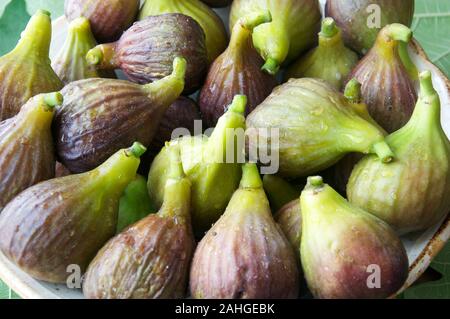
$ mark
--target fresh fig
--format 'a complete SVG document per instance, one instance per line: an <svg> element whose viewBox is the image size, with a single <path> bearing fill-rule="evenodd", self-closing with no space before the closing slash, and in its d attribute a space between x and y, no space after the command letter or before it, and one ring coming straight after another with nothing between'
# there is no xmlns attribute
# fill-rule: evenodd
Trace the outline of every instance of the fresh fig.
<svg viewBox="0 0 450 319"><path fill-rule="evenodd" d="M212 7L216 7L214 8L221 7L225 7L231 5L231 4L233 0L201 0L205 3Z"/></svg>
<svg viewBox="0 0 450 319"><path fill-rule="evenodd" d="M263 154L279 154L279 176L289 178L304 177L330 167L339 161L345 154L354 152L369 153L376 153L383 163L392 160L393 154L384 140L384 136L380 129L362 117L352 108L352 104L341 94L323 80L307 78L303 79L292 79L286 83L276 88L272 94L247 117L248 150L252 157ZM273 131L279 133L274 135Z"/></svg>
<svg viewBox="0 0 450 319"><path fill-rule="evenodd" d="M175 58L173 72L170 76L156 82L142 86L127 81L110 79L88 79L70 83L62 91L64 98L64 103L57 111L54 124L57 152L61 161L70 171L75 173L84 172L97 166L119 149L137 140L147 146L151 143L160 121L166 110L179 96L183 90L186 65L186 61L182 58Z"/></svg>
<svg viewBox="0 0 450 319"><path fill-rule="evenodd" d="M200 242L195 253L191 268L190 283L191 294L194 298L237 299L271 299L294 298L298 297L298 269L293 250L278 225L274 222L267 198L264 192L257 166L253 164L244 164L243 169L243 174L239 189L234 193L223 215L219 220Z"/></svg>
<svg viewBox="0 0 450 319"><path fill-rule="evenodd" d="M119 200L126 186L134 179L139 163L139 156L146 150L141 144L135 143L131 148L120 150L99 167L84 174L72 175L45 181L29 188L20 194L7 205L0 216L0 249L6 257L28 274L37 279L55 283L65 283L69 275L68 267L77 266L82 273L98 251L115 233L119 206Z"/></svg>
<svg viewBox="0 0 450 319"><path fill-rule="evenodd" d="M260 25L254 29L253 36L254 45L266 62L262 68L269 74L276 74L282 62L289 63L298 58L301 53L311 48L316 42L314 35L319 31L321 18L319 1L315 0L282 0L278 1L268 0L234 0L232 6L230 17L230 29L232 29L239 19L255 12L267 10L271 12L273 20L269 23Z"/></svg>
<svg viewBox="0 0 450 319"><path fill-rule="evenodd" d="M399 290L405 282L408 275L408 260L404 246L390 226L378 218L350 204L328 185L324 184L322 178L317 176L308 178L308 183L300 198L302 216L301 261L307 283L312 293L316 298L329 299L352 299L387 298Z"/></svg>
<svg viewBox="0 0 450 319"><path fill-rule="evenodd" d="M295 253L296 253L297 259L300 263L300 248L302 229L302 217L301 213L300 202L298 198L293 200L282 207L274 216L275 220L281 228L286 237L290 243Z"/></svg>
<svg viewBox="0 0 450 319"><path fill-rule="evenodd" d="M51 38L51 21L49 12L42 10L38 10L31 18L27 25L26 29L22 32L21 38L17 45L12 51L0 58L0 121L10 118L17 114L22 106L32 97L41 93L49 93L62 89L63 84L53 70L50 64L49 54L49 50Z"/></svg>
<svg viewBox="0 0 450 319"><path fill-rule="evenodd" d="M274 175L264 175L263 181L264 189L268 197L272 210L276 212L280 210L282 207L295 199L298 199L300 195L300 191L299 191L292 185L281 177Z"/></svg>
<svg viewBox="0 0 450 319"><path fill-rule="evenodd" d="M152 16L135 23L132 27L125 32L117 42L100 45L89 51L86 58L90 65L95 65L100 69L121 69L131 81L141 84L145 84L162 78L169 75L172 71L172 62L177 57L183 56L187 61L185 85L185 93L191 93L197 90L202 84L207 72L208 63L205 42L205 35L199 24L191 17L181 14L164 14L157 16Z"/></svg>
<svg viewBox="0 0 450 319"><path fill-rule="evenodd" d="M55 106L62 103L62 95L59 93L50 93L36 96L32 98L22 107L20 112L14 117L0 123L0 212L6 204L18 194L27 188L42 181L50 179L55 176L55 164L54 147L51 132L51 125Z"/></svg>
<svg viewBox="0 0 450 319"><path fill-rule="evenodd" d="M336 26L335 21L331 18L325 18L322 23L322 28L319 34L319 43L318 47L312 50L303 57L302 57L289 68L286 75L287 79L292 78L303 78L301 77L317 78L325 80L331 84L336 88L341 90L347 77L359 60L358 55L346 47L343 42L342 37L341 30Z"/></svg>
<svg viewBox="0 0 450 319"><path fill-rule="evenodd" d="M234 133L244 135L245 121L244 112L245 114L246 97L237 95L234 99L228 110L220 119L210 137L204 136L185 136L171 141L169 145L179 145L184 172L192 184L192 214L194 230L197 237L201 237L222 214L231 197L238 186L241 175L241 163L245 160L240 158L244 150L244 141L240 143ZM164 186L167 180L168 164L168 147L165 147L155 159L150 170L148 180L148 190L153 203L158 207L162 206L164 195Z"/></svg>
<svg viewBox="0 0 450 319"><path fill-rule="evenodd" d="M191 17L198 22L204 31L206 36L206 44L209 63L213 62L226 48L228 41L228 36L224 24L218 15L210 8L199 0L149 0L144 3L139 16L140 21L141 20L149 16L160 15L164 13L180 13Z"/></svg>
<svg viewBox="0 0 450 319"><path fill-rule="evenodd" d="M64 165L59 162L56 162L55 168L55 172L54 176L57 178L58 177L62 177L66 176L71 175L71 173Z"/></svg>
<svg viewBox="0 0 450 319"><path fill-rule="evenodd" d="M390 133L404 126L411 116L417 99L417 95L414 84L414 78L417 78L417 73L412 79L412 69L416 69L413 63L409 58L408 53L400 55L399 51L407 48L399 45L400 41L406 44L410 41L412 34L411 30L405 26L398 24L393 24L387 26L380 31L375 45L365 57L359 63L350 74L350 78L356 78L362 85L362 93L365 102L369 108L369 112L374 119L385 129Z"/></svg>
<svg viewBox="0 0 450 319"><path fill-rule="evenodd" d="M111 239L99 253L89 266L83 286L84 295L88 298L111 299L130 299L181 298L186 296L187 280L188 274L195 243L190 222L190 201L191 193L189 180L185 178L179 157L179 148L178 155L172 159L165 188L164 203L158 213L147 217L141 221L129 227L122 233Z"/></svg>
<svg viewBox="0 0 450 319"><path fill-rule="evenodd" d="M208 127L214 127L221 116L225 113L226 109L236 94L242 94L248 97L247 115L268 96L276 85L276 78L261 71L261 66L265 63L256 51L253 46L251 37L253 28L263 23L271 21L270 12L266 11L252 14L241 19L233 28L230 44L226 51L214 61L209 70L208 76L200 94L199 101L199 105L205 122Z"/></svg>
<svg viewBox="0 0 450 319"><path fill-rule="evenodd" d="M71 21L80 17L86 17L90 22L95 38L102 43L109 42L117 40L126 29L134 22L139 10L140 2L139 0L65 0L65 14L68 20Z"/></svg>
<svg viewBox="0 0 450 319"><path fill-rule="evenodd" d="M67 37L65 42L52 64L54 70L65 85L75 81L90 78L105 77L114 78L115 76L113 71L105 71L103 70L97 71L95 67L88 64L85 58L88 51L97 45L90 28L89 20L83 17L74 20L70 23Z"/></svg>
<svg viewBox="0 0 450 319"><path fill-rule="evenodd" d="M440 102L439 97L432 85L431 73L427 71L420 75L420 96L412 117L408 123L403 128L388 136L386 140L396 154L396 160L389 165L383 165L371 156L367 157L357 164L351 176L347 189L348 197L351 203L368 211L387 222L400 234L423 230L439 222L450 211L450 155L450 143L441 126L440 117Z"/></svg>
<svg viewBox="0 0 450 319"><path fill-rule="evenodd" d="M346 44L361 54L366 54L372 47L381 28L389 24L396 23L401 23L409 27L412 23L414 11L414 0L360 0L356 1L340 0L327 0L325 11L325 15L334 19L339 27L343 30L343 36Z"/></svg>

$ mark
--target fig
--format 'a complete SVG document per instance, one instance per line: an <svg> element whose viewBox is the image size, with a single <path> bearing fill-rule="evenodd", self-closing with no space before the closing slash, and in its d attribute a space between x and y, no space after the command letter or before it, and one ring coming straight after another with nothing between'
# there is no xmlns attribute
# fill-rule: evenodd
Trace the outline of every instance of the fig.
<svg viewBox="0 0 450 319"><path fill-rule="evenodd" d="M238 95L234 99L228 110L220 119L210 137L204 136L185 136L171 141L168 145L179 145L184 172L192 184L192 218L195 235L200 238L222 214L234 192L238 188L241 175L241 163L243 163L244 141L239 141L239 134L244 138L246 96ZM166 146L156 157L151 167L148 178L148 190L153 203L158 207L162 206L164 195L164 185L166 184L168 168L168 147Z"/></svg>
<svg viewBox="0 0 450 319"><path fill-rule="evenodd" d="M144 84L157 80L169 75L172 71L172 62L177 57L183 56L187 61L185 85L185 93L189 94L197 90L202 84L207 72L208 63L205 42L205 35L199 24L191 17L181 14L164 14L157 16L152 16L135 23L132 27L125 32L117 42L99 45L88 52L86 58L90 65L95 65L102 70L121 69L128 78L135 83Z"/></svg>
<svg viewBox="0 0 450 319"><path fill-rule="evenodd" d="M282 207L274 216L275 220L281 228L286 237L290 243L297 257L297 261L301 262L300 261L300 248L302 229L302 218L299 198L293 200Z"/></svg>
<svg viewBox="0 0 450 319"><path fill-rule="evenodd" d="M359 115L352 107L352 103L325 81L316 79L306 78L302 79L291 79L286 83L276 88L272 94L247 117L248 150L252 157L263 154L279 154L279 168L278 173L281 177L290 178L304 177L326 169L337 163L344 155L355 152L368 153L375 153L382 162L390 162L394 155L384 140L384 136L380 129Z"/></svg>
<svg viewBox="0 0 450 319"><path fill-rule="evenodd" d="M224 25L220 17L210 8L199 0L149 0L144 3L139 15L139 21L149 16L160 15L164 13L180 13L189 16L198 22L204 31L206 36L206 44L208 59L209 63L213 62L226 48L228 41L228 36Z"/></svg>
<svg viewBox="0 0 450 319"><path fill-rule="evenodd" d="M173 74L151 84L141 85L122 80L94 78L72 82L63 89L64 103L57 111L54 122L54 133L57 151L60 161L73 173L85 172L97 166L118 150L129 145L136 140L147 146L151 143L160 121L166 110L179 96L184 88L184 81L186 62L183 58L176 58L174 61Z"/></svg>
<svg viewBox="0 0 450 319"><path fill-rule="evenodd" d="M362 94L365 102L368 106L369 112L374 119L379 124L390 133L404 126L410 118L417 100L417 95L414 84L414 79L418 76L411 77L414 71L411 70L415 68L413 63L410 59L408 53L400 55L398 51L402 50L406 51L406 47L399 46L400 41L407 45L411 39L412 35L412 31L405 26L398 24L393 24L387 26L381 30L374 46L366 56L361 60L350 74L350 78L356 78L362 85Z"/></svg>
<svg viewBox="0 0 450 319"><path fill-rule="evenodd" d="M201 0L205 3L212 7L216 7L214 8L221 7L225 7L231 5L231 4L233 0Z"/></svg>
<svg viewBox="0 0 450 319"><path fill-rule="evenodd" d="M389 224L400 234L423 230L439 222L450 210L450 153L450 143L442 128L440 120L440 102L439 97L432 85L431 73L427 71L420 74L420 90L419 99L411 119L403 128L388 136L386 140L396 154L396 160L388 165L382 165L372 157L366 157L359 162L352 173L347 189L348 197L351 203L366 210L382 219Z"/></svg>
<svg viewBox="0 0 450 319"><path fill-rule="evenodd" d="M145 150L141 143L135 143L131 148L120 150L99 167L87 173L74 175L48 180L31 187L18 195L5 207L0 216L0 249L7 258L24 271L36 279L54 283L65 283L71 274L68 267L78 267L82 273L100 248L115 234L119 204L119 200L126 186L134 179L139 163L139 157Z"/></svg>
<svg viewBox="0 0 450 319"><path fill-rule="evenodd" d="M269 205L256 164L244 164L242 170L242 178L239 188L233 195L223 215L219 220L200 242L195 252L190 275L190 289L192 297L200 299L271 299L298 298L299 275L294 253L287 240L278 225L274 222Z"/></svg>
<svg viewBox="0 0 450 319"><path fill-rule="evenodd" d="M331 18L325 18L322 23L322 28L319 34L319 45L302 57L289 68L286 75L286 79L293 78L300 78L305 77L322 79L327 81L337 89L341 90L347 77L359 60L358 55L344 45L341 31L336 25L335 21Z"/></svg>
<svg viewBox="0 0 450 319"><path fill-rule="evenodd" d="M135 179L127 186L120 200L118 217L117 230L116 232L119 233L129 226L141 220L150 214L156 212L149 197L147 187L147 181L142 175L137 175Z"/></svg>
<svg viewBox="0 0 450 319"><path fill-rule="evenodd" d="M239 19L257 11L269 10L272 15L272 22L260 25L253 30L253 42L255 47L266 62L263 66L263 70L272 75L276 74L283 62L287 64L299 57L301 53L313 47L316 42L315 34L319 31L320 27L321 15L319 1L315 0L283 0L279 1L265 0L234 0L232 6L230 16L230 29L232 29Z"/></svg>
<svg viewBox="0 0 450 319"><path fill-rule="evenodd" d="M325 16L333 18L342 30L345 43L353 49L361 54L366 54L372 47L381 28L389 24L396 23L401 23L407 26L411 26L414 12L414 0L407 0L403 1L395 0L360 0L356 1L340 0L327 0L325 11Z"/></svg>
<svg viewBox="0 0 450 319"><path fill-rule="evenodd" d="M187 285L187 278L195 243L190 222L190 182L184 175L178 148L178 155L171 154L171 163L165 187L164 203L158 213L149 216L128 228L122 233L111 239L90 264L84 281L83 290L85 297L93 299L132 299L181 298L185 297ZM170 153L175 152L171 146Z"/></svg>
<svg viewBox="0 0 450 319"><path fill-rule="evenodd" d="M247 115L271 93L277 82L274 76L265 73L260 69L264 62L256 51L253 46L251 37L253 28L263 23L271 21L270 12L266 11L252 14L241 19L234 25L230 43L226 51L214 61L209 70L206 81L201 91L199 99L199 105L205 122L208 127L214 127L219 119L224 113L236 94L242 94L248 97Z"/></svg>
<svg viewBox="0 0 450 319"><path fill-rule="evenodd" d="M314 297L324 299L352 299L387 298L394 294L402 287L408 276L408 260L405 249L401 241L389 225L371 214L350 204L333 189L322 181L321 177L317 176L308 178L308 183L300 198L300 203L302 215L301 262L308 286Z"/></svg>
<svg viewBox="0 0 450 319"><path fill-rule="evenodd" d="M263 181L264 189L268 197L272 210L276 212L280 210L282 207L295 199L298 199L300 195L300 191L299 191L292 185L288 182L282 178L276 175L264 175Z"/></svg>
<svg viewBox="0 0 450 319"><path fill-rule="evenodd" d="M66 40L52 64L54 70L64 84L68 84L75 81L90 78L104 77L113 78L115 77L114 72L101 70L97 71L95 67L88 64L85 58L88 51L97 45L90 28L89 20L83 17L74 20L70 23Z"/></svg>
<svg viewBox="0 0 450 319"><path fill-rule="evenodd" d="M51 130L51 125L55 106L62 103L62 95L58 92L38 95L30 99L21 109L17 115L0 123L0 194L0 213L4 206L18 194L27 188L45 180L52 179L55 175L55 163L54 148Z"/></svg>
<svg viewBox="0 0 450 319"><path fill-rule="evenodd" d="M17 46L10 52L0 58L0 121L10 118L17 114L22 106L32 97L41 93L48 93L61 90L63 86L62 82L55 73L50 65L49 52L51 37L51 21L49 12L42 10L38 10L31 18L22 34Z"/></svg>
<svg viewBox="0 0 450 319"><path fill-rule="evenodd" d="M93 33L96 39L102 43L109 42L117 40L128 27L134 22L139 10L140 2L139 0L66 0L64 9L66 17L70 21L80 17L86 17L90 21Z"/></svg>
<svg viewBox="0 0 450 319"><path fill-rule="evenodd" d="M62 164L60 162L56 162L55 167L55 172L54 176L57 177L62 177L66 176L71 175L71 172Z"/></svg>

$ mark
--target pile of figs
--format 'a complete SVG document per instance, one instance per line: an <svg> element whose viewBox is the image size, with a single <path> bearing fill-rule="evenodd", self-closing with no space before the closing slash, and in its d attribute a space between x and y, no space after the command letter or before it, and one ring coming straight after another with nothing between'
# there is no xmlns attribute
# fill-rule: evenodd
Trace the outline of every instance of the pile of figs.
<svg viewBox="0 0 450 319"><path fill-rule="evenodd" d="M389 298L403 288L409 273L408 255L399 236L423 231L441 222L450 210L450 143L441 126L440 99L429 70L419 73L407 50L414 37L410 27L415 1L366 1L328 0L323 20L318 0L204 0L148 0L140 7L139 0L65 0L65 12L70 28L57 56L48 57L52 31L50 13L40 9L31 18L16 47L0 59L0 253L32 277L46 282L68 284L75 268L82 276L82 290L86 298L237 298L262 299L297 298L309 291L314 298ZM212 8L230 6L230 33ZM367 24L375 6L382 10L377 29Z"/></svg>

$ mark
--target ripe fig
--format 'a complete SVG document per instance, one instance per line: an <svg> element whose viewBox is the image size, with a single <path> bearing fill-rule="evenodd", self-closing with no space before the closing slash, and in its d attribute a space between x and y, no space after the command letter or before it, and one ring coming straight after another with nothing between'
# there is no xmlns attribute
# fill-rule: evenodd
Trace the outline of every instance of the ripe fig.
<svg viewBox="0 0 450 319"><path fill-rule="evenodd" d="M393 23L401 23L409 27L412 23L414 11L414 0L360 0L356 1L340 0L327 0L325 11L325 16L332 17L343 31L343 36L346 44L361 54L366 54L372 47L381 28Z"/></svg>
<svg viewBox="0 0 450 319"><path fill-rule="evenodd" d="M117 40L126 29L134 22L138 12L140 4L140 0L65 0L65 14L68 20L71 21L77 18L82 17L89 19L95 37L99 42L103 43Z"/></svg>
<svg viewBox="0 0 450 319"><path fill-rule="evenodd" d="M144 3L139 16L139 21L149 16L160 15L164 13L180 13L191 17L198 22L204 31L206 36L206 44L209 63L213 62L226 48L228 41L228 36L224 25L220 17L210 8L199 0L149 0Z"/></svg>
<svg viewBox="0 0 450 319"><path fill-rule="evenodd" d="M55 106L62 103L62 95L59 93L50 93L36 96L30 99L21 109L17 115L0 123L0 212L6 204L18 194L27 188L42 181L50 179L55 176L55 161L53 140L51 132L51 125Z"/></svg>
<svg viewBox="0 0 450 319"><path fill-rule="evenodd" d="M103 70L97 71L95 67L88 64L85 58L88 51L97 45L90 28L89 20L83 17L74 20L70 23L67 37L65 42L52 64L54 70L65 85L75 81L90 78L105 77L114 78L115 76L114 71L105 71Z"/></svg>
<svg viewBox="0 0 450 319"><path fill-rule="evenodd" d="M206 81L201 91L199 99L199 105L205 122L208 127L214 127L221 116L225 113L226 109L236 94L242 94L248 97L247 115L269 95L277 83L275 77L265 73L260 69L264 62L253 46L251 37L253 28L263 23L271 21L270 12L266 11L252 14L240 19L233 28L230 44L226 51L214 61L210 68Z"/></svg>
<svg viewBox="0 0 450 319"><path fill-rule="evenodd" d="M329 186L324 184L321 177L316 176L308 178L308 183L300 198L302 216L301 259L303 269L308 285L314 297L324 299L350 299L387 298L399 290L405 282L408 275L408 259L402 243L390 226L378 218L350 204Z"/></svg>
<svg viewBox="0 0 450 319"><path fill-rule="evenodd" d="M351 203L368 211L387 222L400 234L423 230L439 222L450 210L450 147L450 143L441 126L440 117L440 98L432 86L431 72L423 72L420 76L420 92L419 99L411 119L403 128L388 136L386 140L396 154L396 160L389 165L382 164L372 157L368 156L358 163L351 176L347 190L348 197Z"/></svg>
<svg viewBox="0 0 450 319"><path fill-rule="evenodd" d="M204 136L185 136L171 141L168 145L180 145L181 157L184 171L192 184L192 215L195 234L200 238L222 214L231 197L238 186L241 175L241 164L243 161L244 142L239 140L239 134L244 138L246 97L237 95L234 99L228 110L220 119L210 137ZM164 196L164 185L166 184L168 168L168 147L165 147L155 159L150 170L148 180L148 188L150 197L157 207L161 207Z"/></svg>
<svg viewBox="0 0 450 319"><path fill-rule="evenodd" d="M62 90L64 97L64 103L57 111L54 122L54 128L57 151L61 162L72 172L78 173L87 171L97 166L119 149L124 147L136 140L147 146L151 143L160 121L166 110L179 96L183 90L186 65L186 61L182 58L175 58L173 72L170 76L156 82L143 86L122 80L92 78L71 83ZM105 91L110 93L105 95Z"/></svg>
<svg viewBox="0 0 450 319"><path fill-rule="evenodd" d="M298 269L293 250L279 227L273 219L267 198L264 192L257 166L253 164L243 164L243 174L239 189L234 193L223 215L219 220L200 242L196 250L192 264L190 279L190 289L192 297L202 299L271 299L294 298L298 296L299 279Z"/></svg>
<svg viewBox="0 0 450 319"><path fill-rule="evenodd" d="M179 156L179 149L177 148L178 155L171 154L171 163L165 188L164 203L158 213L149 216L128 228L122 233L111 239L99 253L89 266L83 288L84 295L88 298L107 299L131 299L182 298L186 296L187 280L188 274L195 243L190 222L190 182L184 175ZM174 147L170 147L170 153L174 152Z"/></svg>
<svg viewBox="0 0 450 319"><path fill-rule="evenodd" d="M32 97L41 93L48 93L62 89L63 85L61 81L55 73L50 65L49 52L51 37L51 21L49 12L42 10L38 10L31 18L22 34L17 46L10 52L0 58L0 121L10 118L17 114L22 106Z"/></svg>
<svg viewBox="0 0 450 319"><path fill-rule="evenodd" d="M298 199L300 195L300 191L288 182L282 178L278 176L274 175L264 175L263 181L264 189L268 197L272 210L276 212L280 210L282 207L295 199Z"/></svg>
<svg viewBox="0 0 450 319"><path fill-rule="evenodd" d="M302 79L291 79L286 83L276 88L272 94L247 117L247 129L249 154L257 155L266 154L279 154L279 176L289 178L304 177L330 167L336 163L345 155L352 152L375 153L384 163L392 160L393 154L384 140L384 136L380 129L359 115L352 107L351 103L341 94L323 80L306 78Z"/></svg>
<svg viewBox="0 0 450 319"><path fill-rule="evenodd" d="M415 67L406 50L406 46L409 42L412 36L411 30L404 26L399 24L393 24L387 26L380 31L375 45L365 57L358 64L350 74L350 78L356 78L362 85L362 93L365 102L368 106L370 115L385 129L390 133L402 127L410 118L414 108L417 98L417 94L414 85L414 79L417 78L417 72L413 71ZM399 46L400 40L405 45ZM399 51L406 51L401 55Z"/></svg>
<svg viewBox="0 0 450 319"><path fill-rule="evenodd" d="M319 45L302 57L289 68L286 75L286 79L293 78L303 78L301 77L317 78L325 80L339 90L343 88L344 82L352 70L359 60L358 55L346 47L343 42L342 37L341 30L336 26L335 21L331 18L325 18L322 23L322 28L319 34Z"/></svg>
<svg viewBox="0 0 450 319"><path fill-rule="evenodd" d="M71 173L64 165L59 162L56 162L55 168L55 172L54 176L57 177L62 177L66 176L71 175Z"/></svg>
<svg viewBox="0 0 450 319"><path fill-rule="evenodd" d="M99 167L87 173L52 179L38 184L29 188L20 194L7 205L0 216L0 249L6 257L28 274L37 279L55 283L65 283L68 276L68 266L78 266L82 273L98 251L115 233L119 206L119 200L126 186L134 179L139 163L139 158L145 150L141 143L135 143L131 148L120 150Z"/></svg>
<svg viewBox="0 0 450 319"><path fill-rule="evenodd" d="M216 7L214 8L221 7L225 7L231 5L231 4L233 0L201 0L205 3L212 7Z"/></svg>
<svg viewBox="0 0 450 319"><path fill-rule="evenodd" d="M131 81L141 84L145 84L162 78L169 75L172 71L172 62L177 57L183 56L187 61L185 93L189 94L197 90L202 84L207 72L208 63L205 42L205 35L199 24L191 17L181 14L165 14L157 16L152 16L135 23L132 27L125 32L117 42L100 45L89 51L86 58L90 65L95 65L102 70L121 69Z"/></svg>
<svg viewBox="0 0 450 319"><path fill-rule="evenodd" d="M293 200L282 207L274 216L275 220L281 228L286 237L290 243L295 253L296 253L297 259L300 263L300 248L302 229L302 218L299 198Z"/></svg>
<svg viewBox="0 0 450 319"><path fill-rule="evenodd" d="M289 63L298 58L301 53L311 48L316 42L315 34L319 32L321 17L319 1L315 0L282 0L278 1L266 0L235 0L232 5L230 16L230 29L232 29L239 19L255 12L267 10L271 12L273 20L269 23L260 25L254 29L253 36L253 42L255 47L266 62L263 67L263 70L272 75L276 74L279 68L282 63Z"/></svg>

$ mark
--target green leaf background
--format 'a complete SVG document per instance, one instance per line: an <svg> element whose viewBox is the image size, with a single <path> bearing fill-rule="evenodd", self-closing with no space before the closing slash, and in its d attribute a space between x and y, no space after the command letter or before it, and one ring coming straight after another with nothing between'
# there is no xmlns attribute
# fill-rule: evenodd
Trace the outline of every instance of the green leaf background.
<svg viewBox="0 0 450 319"><path fill-rule="evenodd" d="M437 65L447 76L450 76L450 0L416 0L416 8L415 17L412 28L416 37L424 48L429 56L431 61ZM40 8L45 9L51 12L53 19L63 14L64 0L0 0L0 55L7 53L14 47L31 14ZM421 285L409 289L404 295L405 298L450 298L450 243L445 248L439 255L432 264L432 267L444 275L442 279L436 282ZM5 284L0 281L0 299L5 298L18 298L18 296L8 288Z"/></svg>

